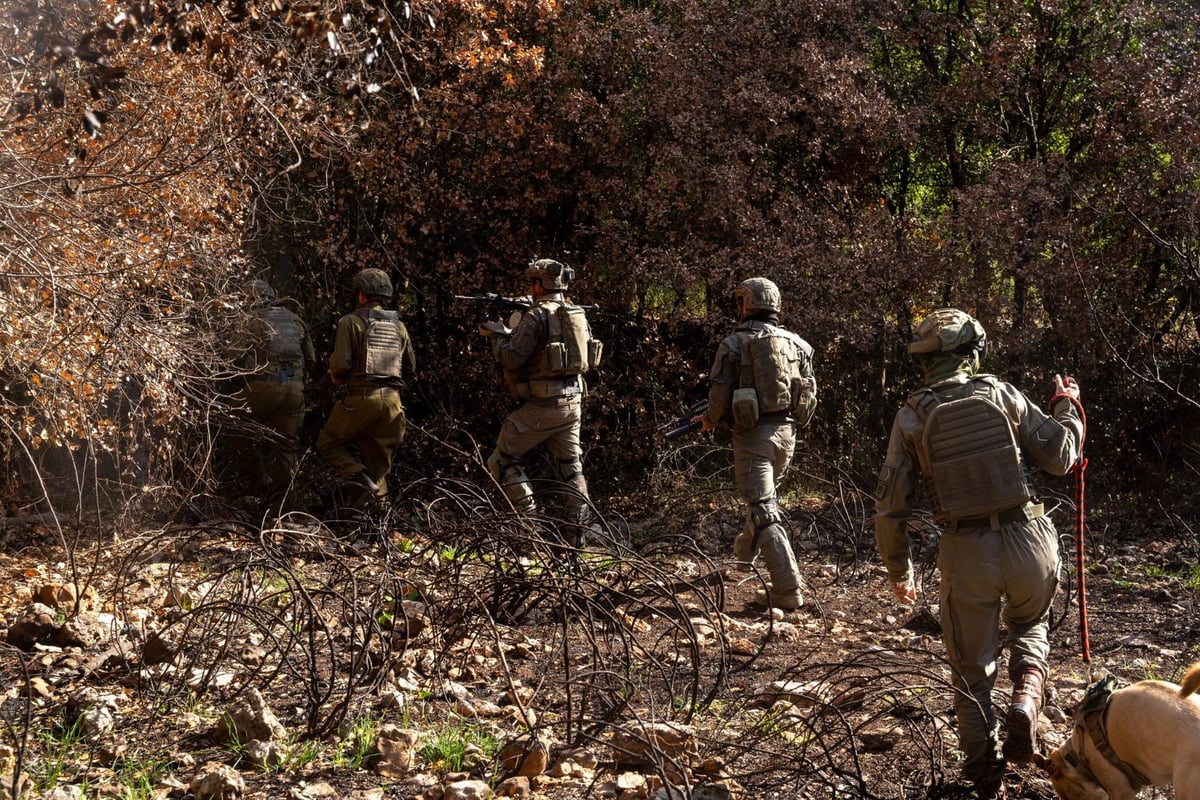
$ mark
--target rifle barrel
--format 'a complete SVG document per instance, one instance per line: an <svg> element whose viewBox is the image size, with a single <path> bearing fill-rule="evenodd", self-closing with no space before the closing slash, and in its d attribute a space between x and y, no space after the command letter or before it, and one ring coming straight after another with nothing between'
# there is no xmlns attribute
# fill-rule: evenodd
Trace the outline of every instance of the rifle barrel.
<svg viewBox="0 0 1200 800"><path fill-rule="evenodd" d="M702 424L690 421L685 424L680 425L665 433L664 439L670 441L690 433L700 428Z"/></svg>
<svg viewBox="0 0 1200 800"><path fill-rule="evenodd" d="M453 295L454 299L469 302L489 303L503 309L529 311L532 307L532 302L520 299L491 294L480 296L471 296ZM592 304L578 304L572 303L570 304L587 311L599 310L600 306Z"/></svg>

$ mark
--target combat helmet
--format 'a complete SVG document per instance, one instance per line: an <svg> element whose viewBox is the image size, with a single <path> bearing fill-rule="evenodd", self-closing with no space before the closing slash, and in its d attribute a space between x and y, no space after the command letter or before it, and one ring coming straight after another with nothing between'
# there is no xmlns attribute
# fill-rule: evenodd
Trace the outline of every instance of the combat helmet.
<svg viewBox="0 0 1200 800"><path fill-rule="evenodd" d="M367 268L358 272L352 279L351 288L356 291L362 291L366 296L373 297L390 298L394 292L392 282L386 272L377 268Z"/></svg>
<svg viewBox="0 0 1200 800"><path fill-rule="evenodd" d="M941 354L952 354L965 357L975 353L982 353L986 345L986 333L981 323L969 314L955 308L946 308L933 311L920 322L913 340L909 346L909 353L915 356L935 356Z"/></svg>
<svg viewBox="0 0 1200 800"><path fill-rule="evenodd" d="M734 292L735 301L739 304L743 316L762 312L779 313L781 305L781 296L778 286L771 280L761 277L756 277L742 281L736 288Z"/></svg>
<svg viewBox="0 0 1200 800"><path fill-rule="evenodd" d="M569 284L574 278L574 270L553 259L536 259L529 264L525 273L527 278L537 279L546 291L561 291L567 289Z"/></svg>
<svg viewBox="0 0 1200 800"><path fill-rule="evenodd" d="M250 306L255 307L265 306L273 304L277 297L276 292L272 286L266 281L260 279L256 279L248 282L244 287L243 292L246 299Z"/></svg>

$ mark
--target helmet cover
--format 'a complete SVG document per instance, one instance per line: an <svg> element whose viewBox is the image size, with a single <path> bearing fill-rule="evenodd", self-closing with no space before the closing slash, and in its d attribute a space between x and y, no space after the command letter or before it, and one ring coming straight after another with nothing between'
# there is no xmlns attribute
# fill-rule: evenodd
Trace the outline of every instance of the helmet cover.
<svg viewBox="0 0 1200 800"><path fill-rule="evenodd" d="M357 291L362 291L366 296L390 298L394 292L392 283L386 272L377 268L368 268L360 271L353 277L351 288Z"/></svg>
<svg viewBox="0 0 1200 800"><path fill-rule="evenodd" d="M546 291L559 291L567 289L569 284L574 278L574 270L553 259L538 259L531 262L528 266L525 273L527 278L537 279Z"/></svg>
<svg viewBox="0 0 1200 800"><path fill-rule="evenodd" d="M781 305L781 296L778 286L771 280L761 277L755 277L743 281L735 288L734 297L742 309L741 313L745 316L757 312L764 312L779 313Z"/></svg>
<svg viewBox="0 0 1200 800"><path fill-rule="evenodd" d="M934 355L942 353L954 353L965 356L970 350L981 350L986 342L986 333L981 323L973 317L958 309L946 308L933 311L921 321L917 328L913 342L909 345L909 353L915 355Z"/></svg>

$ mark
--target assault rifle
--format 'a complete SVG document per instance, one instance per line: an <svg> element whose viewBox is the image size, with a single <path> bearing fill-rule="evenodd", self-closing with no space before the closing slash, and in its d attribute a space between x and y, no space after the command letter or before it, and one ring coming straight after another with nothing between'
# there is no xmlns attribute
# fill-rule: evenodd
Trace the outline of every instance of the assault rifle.
<svg viewBox="0 0 1200 800"><path fill-rule="evenodd" d="M495 312L514 311L529 311L533 304L531 296L513 297L506 297L493 292L479 296L467 296L455 295L453 299L463 301L490 304ZM594 305L571 304L586 310L596 310L600 307Z"/></svg>
<svg viewBox="0 0 1200 800"><path fill-rule="evenodd" d="M663 432L664 439L669 441L691 433L701 428L701 422L693 421L696 416L704 414L708 408L708 402L706 398L691 405L688 413L659 427L659 430Z"/></svg>
<svg viewBox="0 0 1200 800"><path fill-rule="evenodd" d="M528 296L514 298L502 296L496 293L489 293L481 296L467 296L455 295L453 299L463 301L490 304L495 312L512 311L528 311L532 306L532 299Z"/></svg>

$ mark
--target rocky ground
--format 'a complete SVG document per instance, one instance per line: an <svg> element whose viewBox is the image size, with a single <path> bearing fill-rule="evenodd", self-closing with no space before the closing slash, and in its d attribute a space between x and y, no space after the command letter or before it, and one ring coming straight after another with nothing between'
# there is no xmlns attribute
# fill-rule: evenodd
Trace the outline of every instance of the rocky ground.
<svg viewBox="0 0 1200 800"><path fill-rule="evenodd" d="M793 502L794 536L810 586L805 608L784 614L751 605L762 576L724 561L739 519L726 498L691 499L686 512L611 515L618 541L566 548L550 522L531 528L497 511L470 489L453 485L405 512L360 529L355 539L300 515L269 524L252 516L196 520L131 533L81 521L60 525L42 518L4 520L0 610L8 646L0 645L3 776L33 797L465 798L496 794L550 798L959 797L950 685L932 605L899 609L886 590L862 504L806 497ZM1054 610L1052 685L1058 697L1042 723L1050 746L1069 732L1068 713L1095 671L1106 669L1125 679L1175 678L1200 655L1200 540L1178 521L1164 520L1160 530L1130 532L1116 519L1091 520L1086 573L1092 663L1082 660L1070 517L1060 519L1069 578ZM1010 797L1051 798L1049 784L1031 767L1009 774ZM937 596L931 539L920 550L927 598ZM995 701L1007 697L1002 676Z"/></svg>

